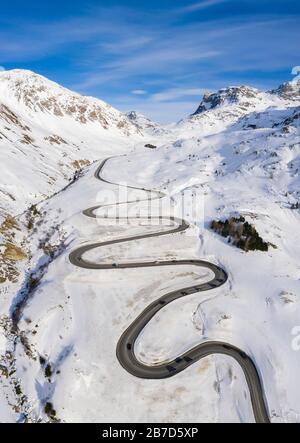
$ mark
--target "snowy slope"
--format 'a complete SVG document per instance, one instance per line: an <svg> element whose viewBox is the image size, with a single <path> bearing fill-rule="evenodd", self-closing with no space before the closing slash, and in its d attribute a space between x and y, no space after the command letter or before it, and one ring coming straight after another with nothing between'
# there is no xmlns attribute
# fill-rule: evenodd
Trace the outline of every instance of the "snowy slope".
<svg viewBox="0 0 300 443"><path fill-rule="evenodd" d="M178 201L182 191L192 189L204 202L204 218L196 220L188 233L137 241L129 245L113 245L92 253L92 259L114 261L130 260L200 258L222 265L230 275L226 285L201 295L197 294L172 302L149 322L139 339L136 351L140 359L150 364L170 358L204 340L225 340L241 348L253 358L261 375L272 422L300 422L300 392L298 388L299 354L292 348L293 328L299 326L300 310L299 260L300 252L300 209L292 209L300 200L300 103L299 82L286 84L273 91L263 92L247 87L226 88L204 98L197 111L160 135L154 130L157 150L137 149L127 155L109 160L102 174L107 180L162 190ZM122 421L179 422L254 421L243 373L231 359L219 356L206 359L169 380L143 380L132 377L122 369L115 357L116 343L124 330L148 304L166 292L195 280L202 281L208 277L191 268L93 271L76 268L69 263L68 253L79 244L143 233L154 227L107 225L85 217L80 211L98 203L105 189L116 190L115 186L98 182L94 177L96 165L87 166L83 175L71 186L37 206L37 213L26 213L16 219L18 227L5 228L26 254L26 258L16 264L17 276L1 283L0 352L0 371L13 374L0 380L1 421L48 420L44 405L51 403L60 421ZM243 215L271 245L268 252L245 252L232 246L224 239L209 229L210 220L226 218L237 213ZM118 134L115 139L140 147L141 138ZM94 127L94 123L76 123L74 127ZM146 128L144 120L139 117L139 130ZM59 123L69 117L51 116ZM141 197L141 193L134 191L130 198ZM116 194L107 194L112 200Z"/></svg>
<svg viewBox="0 0 300 443"><path fill-rule="evenodd" d="M299 84L292 88L294 92L288 99L277 92L259 95L264 99L241 107L240 99L226 100L179 123L177 130L179 138L174 144L167 142L155 152L149 152L146 156L138 153L126 159L112 159L110 169L106 170L106 177L136 185L163 189L176 199L180 192L192 187L204 201L204 220L198 220L199 232L198 256L221 264L230 273L228 288L221 288L203 301L200 296L179 302L147 325L139 343L139 357L152 365L158 356L167 359L205 339L227 341L246 351L256 363L262 378L272 421L300 422L300 393L297 382L300 367L299 354L292 346L294 328L299 326L300 304L299 266L300 248L299 226L300 220L299 209L292 209L300 200L299 185L300 147ZM271 245L269 252L245 252L233 247L208 228L212 219L223 219L238 213L243 215ZM228 413L232 406L242 421L251 421L253 417L239 396L243 390L242 385L236 386L236 369L228 359L223 358L216 363L216 381L221 379L218 410L219 420L230 421L235 419ZM213 124L203 133L203 116ZM225 362L230 365L225 372L221 368Z"/></svg>
<svg viewBox="0 0 300 443"><path fill-rule="evenodd" d="M86 164L108 154L128 151L133 141L141 135L137 128L120 112L100 100L88 97L83 97L64 88L49 80L30 71L14 70L0 72L0 161L3 166L0 187L0 211L12 214L20 213L29 205L53 194L67 184L77 169Z"/></svg>

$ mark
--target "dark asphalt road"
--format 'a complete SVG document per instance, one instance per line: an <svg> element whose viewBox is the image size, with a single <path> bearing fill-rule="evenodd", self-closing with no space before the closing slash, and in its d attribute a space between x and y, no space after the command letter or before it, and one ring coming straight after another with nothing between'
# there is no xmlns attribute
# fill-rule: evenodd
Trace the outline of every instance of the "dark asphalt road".
<svg viewBox="0 0 300 443"><path fill-rule="evenodd" d="M135 376L146 379L162 379L174 376L199 360L213 354L220 354L230 356L238 362L244 373L250 393L254 415L257 423L270 423L267 406L264 398L263 387L258 372L252 359L241 350L227 343L212 341L201 343L173 360L154 366L145 365L136 358L134 350L136 341L140 333L157 312L176 299L196 293L214 289L224 284L228 278L225 271L216 265L202 260L178 260L102 264L94 263L84 259L83 255L87 252L100 247L113 244L128 242L141 239L166 235L186 230L190 225L182 219L171 218L178 225L169 229L156 232L86 245L81 246L70 253L70 262L79 267L89 269L111 269L138 268L183 265L204 267L212 271L215 276L208 282L187 287L166 294L149 305L133 322L122 335L117 345L117 358L126 371ZM110 159L105 159L96 170L95 177L101 181L109 184L117 185L102 178L100 174L105 164ZM154 192L143 188L128 186L128 188L145 191L157 200L165 195L159 191ZM100 205L84 210L84 215L96 219L95 211L104 205ZM120 205L126 202L120 202L115 205ZM149 219L146 217L139 217L140 219Z"/></svg>

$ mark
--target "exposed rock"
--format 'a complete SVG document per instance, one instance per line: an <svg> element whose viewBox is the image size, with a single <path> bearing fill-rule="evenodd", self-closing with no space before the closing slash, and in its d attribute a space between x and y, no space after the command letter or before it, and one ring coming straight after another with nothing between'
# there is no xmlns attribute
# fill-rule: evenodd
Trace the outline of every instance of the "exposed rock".
<svg viewBox="0 0 300 443"><path fill-rule="evenodd" d="M14 261L21 261L25 259L26 259L27 256L25 252L20 248L13 244L7 243L9 244L5 244L5 249L3 254L3 258L6 259Z"/></svg>
<svg viewBox="0 0 300 443"><path fill-rule="evenodd" d="M293 81L284 83L281 85L276 89L271 91L271 93L279 96L285 99L291 100L295 100L296 101L300 99L300 79Z"/></svg>
<svg viewBox="0 0 300 443"><path fill-rule="evenodd" d="M258 98L259 91L253 88L246 86L241 86L239 87L232 87L221 89L214 93L210 93L204 94L203 98L199 106L193 115L197 115L210 109L214 109L226 103L229 104L243 103L246 107L252 99Z"/></svg>

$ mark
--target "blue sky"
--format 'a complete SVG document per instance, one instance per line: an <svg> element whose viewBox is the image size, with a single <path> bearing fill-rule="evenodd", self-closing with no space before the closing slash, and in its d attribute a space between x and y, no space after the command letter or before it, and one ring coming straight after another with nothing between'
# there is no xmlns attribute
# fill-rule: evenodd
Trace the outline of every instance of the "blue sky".
<svg viewBox="0 0 300 443"><path fill-rule="evenodd" d="M0 31L0 65L5 69L19 68L30 69L81 93L96 96L123 110L135 109L159 121L166 122L177 120L195 109L204 91L216 89L227 85L248 84L265 89L273 88L283 81L292 79L291 71L293 67L300 64L300 0L152 0L148 2L135 0L80 1L60 0L45 2L15 0L1 4Z"/></svg>

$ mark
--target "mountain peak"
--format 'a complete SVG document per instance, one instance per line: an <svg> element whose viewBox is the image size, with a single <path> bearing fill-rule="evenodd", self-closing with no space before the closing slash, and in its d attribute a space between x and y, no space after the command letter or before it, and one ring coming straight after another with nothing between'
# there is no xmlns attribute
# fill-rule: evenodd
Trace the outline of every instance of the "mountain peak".
<svg viewBox="0 0 300 443"><path fill-rule="evenodd" d="M293 101L300 100L300 79L299 79L291 81L281 84L277 89L271 91L272 94L275 94L285 99L291 100Z"/></svg>
<svg viewBox="0 0 300 443"><path fill-rule="evenodd" d="M213 109L223 105L230 104L235 104L243 102L247 103L248 101L256 98L259 93L257 89L246 86L230 86L232 87L222 88L216 92L204 94L203 98L199 106L193 115L196 115L211 109Z"/></svg>
<svg viewBox="0 0 300 443"><path fill-rule="evenodd" d="M87 98L64 87L53 81L41 75L29 70L14 69L12 70L4 71L0 72L0 85L1 97L6 97L5 90L8 90L10 97L17 98L18 101L24 101L28 107L34 107L35 102L34 99L39 97L39 98L51 95L57 99L62 96L85 99ZM100 100L98 101L102 104L106 104Z"/></svg>
<svg viewBox="0 0 300 443"><path fill-rule="evenodd" d="M31 87L35 86L36 89L45 90L50 87L52 90L68 92L71 93L71 91L69 91L58 84L43 76L32 71L23 69L13 69L13 70L0 71L0 87L2 85L9 88L11 91L15 89L21 89L27 90Z"/></svg>
<svg viewBox="0 0 300 443"><path fill-rule="evenodd" d="M150 135L160 135L166 132L166 130L159 124L153 121L144 115L136 111L133 110L126 113L126 116L131 123L137 127L138 131L144 132Z"/></svg>
<svg viewBox="0 0 300 443"><path fill-rule="evenodd" d="M39 114L40 118L50 116L57 118L71 118L78 123L83 124L93 124L100 125L105 129L113 128L119 132L127 134L132 133L136 133L136 127L122 113L103 101L96 98L83 96L77 93L65 88L54 82L40 75L28 70L17 70L4 71L0 73L0 92L1 102L8 107L12 109L17 109L26 115L28 114L32 115Z"/></svg>
<svg viewBox="0 0 300 443"><path fill-rule="evenodd" d="M137 116L137 112L132 110L133 111L130 111L127 113L128 117L129 117L133 119L135 119Z"/></svg>

